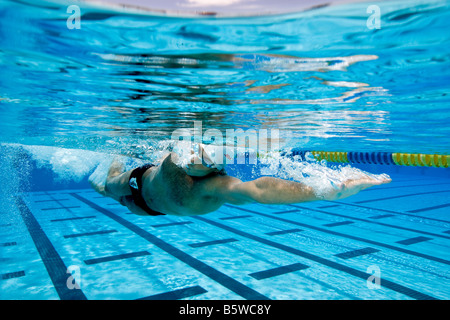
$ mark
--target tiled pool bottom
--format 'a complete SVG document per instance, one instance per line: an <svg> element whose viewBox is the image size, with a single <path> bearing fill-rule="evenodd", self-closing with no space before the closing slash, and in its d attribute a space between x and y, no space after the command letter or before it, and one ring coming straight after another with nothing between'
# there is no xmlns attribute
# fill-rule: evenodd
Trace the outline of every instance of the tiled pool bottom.
<svg viewBox="0 0 450 320"><path fill-rule="evenodd" d="M195 217L178 217L172 216L144 217L130 214L126 208L88 189L35 192L19 195L16 200L17 212L3 213L0 222L0 299L239 299L282 299L286 300L309 299L450 299L450 178L392 175L394 181L390 184L368 189L355 196L339 201L277 206L253 205L238 207L228 205L211 214Z"/></svg>

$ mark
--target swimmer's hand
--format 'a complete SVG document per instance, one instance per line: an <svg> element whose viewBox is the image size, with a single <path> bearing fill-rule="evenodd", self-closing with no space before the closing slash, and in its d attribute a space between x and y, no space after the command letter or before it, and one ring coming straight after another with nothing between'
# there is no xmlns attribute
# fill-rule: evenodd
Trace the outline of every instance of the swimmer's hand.
<svg viewBox="0 0 450 320"><path fill-rule="evenodd" d="M218 172L220 168L224 167L216 164L214 162L210 157L210 155L204 150L204 145L199 143L198 146L198 153L191 149L191 156L188 160L184 165L183 168L189 176L193 176L200 177L205 176L213 172Z"/></svg>
<svg viewBox="0 0 450 320"><path fill-rule="evenodd" d="M96 169L91 175L88 180L92 188L99 193L104 196L111 196L106 190L106 184L108 180L120 174L124 171L124 165L121 157L115 156L111 163L111 160L100 163Z"/></svg>
<svg viewBox="0 0 450 320"><path fill-rule="evenodd" d="M92 188L100 194L104 196L107 196L104 184L96 183L95 181L89 180L89 182Z"/></svg>
<svg viewBox="0 0 450 320"><path fill-rule="evenodd" d="M387 175L383 174L375 177L372 177L368 175L364 175L360 178L346 180L338 185L333 190L329 192L324 196L324 200L337 200L341 199L346 198L372 186L380 185L389 183L393 180Z"/></svg>

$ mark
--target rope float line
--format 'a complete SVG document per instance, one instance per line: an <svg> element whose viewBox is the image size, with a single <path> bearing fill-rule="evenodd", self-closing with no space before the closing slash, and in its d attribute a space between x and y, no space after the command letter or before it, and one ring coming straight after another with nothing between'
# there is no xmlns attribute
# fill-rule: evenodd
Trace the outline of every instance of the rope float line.
<svg viewBox="0 0 450 320"><path fill-rule="evenodd" d="M325 160L329 162L348 163L371 164L396 165L411 166L433 167L446 168L450 167L450 155L426 154L393 153L389 152L340 152L318 151L312 151L293 149L290 155L293 156L299 155L304 161L306 152L311 152L311 153L317 161Z"/></svg>

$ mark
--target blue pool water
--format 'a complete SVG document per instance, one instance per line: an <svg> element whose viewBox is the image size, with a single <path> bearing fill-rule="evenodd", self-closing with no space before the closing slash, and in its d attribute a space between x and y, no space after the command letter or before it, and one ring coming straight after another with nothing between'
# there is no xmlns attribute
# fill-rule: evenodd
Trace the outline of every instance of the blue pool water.
<svg viewBox="0 0 450 320"><path fill-rule="evenodd" d="M305 11L280 14L230 17L169 15L66 1L0 1L0 173L3 178L0 187L0 299L273 299L277 300L336 299L450 299L450 169L396 165L324 162L287 157L291 149L349 152L449 155L450 141L450 33L450 7L447 1L385 1L370 3L380 8L380 29L369 28L368 2L324 6ZM211 128L225 135L227 130L253 130L260 135L267 129L270 147L277 146L266 155L260 150L257 164L231 164L226 171L246 181L265 174L321 185L359 171L391 175L391 184L374 187L346 199L303 204L227 206L202 217L144 217L133 215L124 207L92 191L87 180L97 166L119 154L151 162L168 150L175 130L183 128L192 134L200 123L202 135ZM67 7L75 3L81 9L80 29L69 29Z"/></svg>

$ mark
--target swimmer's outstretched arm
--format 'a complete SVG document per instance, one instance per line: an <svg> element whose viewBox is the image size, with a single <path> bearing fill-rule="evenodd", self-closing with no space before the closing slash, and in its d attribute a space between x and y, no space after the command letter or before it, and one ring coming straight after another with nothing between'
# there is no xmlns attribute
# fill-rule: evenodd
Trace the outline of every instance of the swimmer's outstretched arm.
<svg viewBox="0 0 450 320"><path fill-rule="evenodd" d="M290 181L272 177L262 177L252 181L244 182L236 178L230 177L226 177L228 181L220 185L217 191L220 192L224 201L229 203L238 205L255 202L265 204L290 204L320 200L335 200L345 198L372 186L383 184L391 182L391 178L381 178L377 179L367 176L356 179L351 179L346 181L335 187L319 193L311 187L299 182Z"/></svg>

